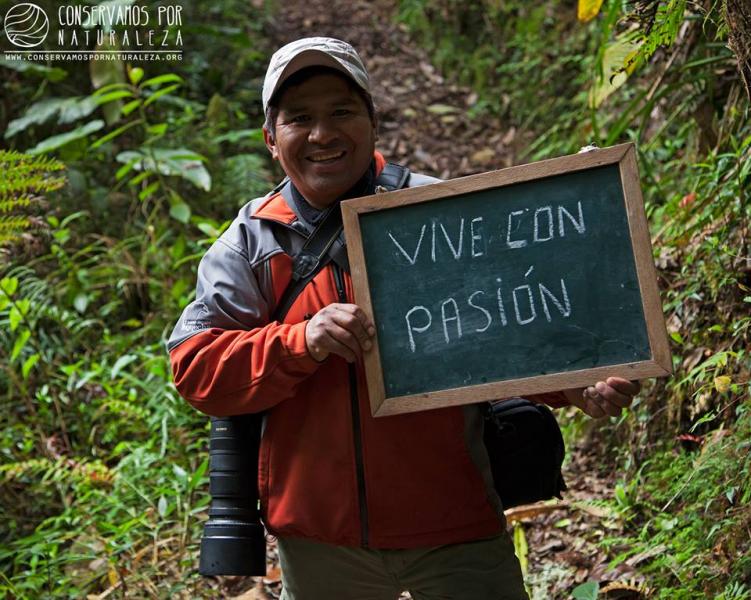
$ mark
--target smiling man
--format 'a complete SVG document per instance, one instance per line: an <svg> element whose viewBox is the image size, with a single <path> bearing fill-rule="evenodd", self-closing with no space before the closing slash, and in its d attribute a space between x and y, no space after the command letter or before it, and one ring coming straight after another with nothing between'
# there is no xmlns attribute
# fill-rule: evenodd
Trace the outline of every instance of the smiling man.
<svg viewBox="0 0 751 600"><path fill-rule="evenodd" d="M195 301L186 308L168 342L177 389L193 406L210 415L225 416L265 411L266 417L261 443L258 481L264 524L278 539L284 588L282 598L289 600L393 600L405 589L416 599L520 600L527 597L493 483L482 435L483 421L478 404L375 419L371 417L361 356L373 346L374 324L355 303L341 234L331 247L332 260L306 285L283 317L273 316L292 278L293 260L307 238L341 199L373 194L388 172L384 158L375 149L377 124L367 72L352 46L331 38L305 38L281 48L272 57L264 83L265 141L273 158L279 161L289 179L278 189L248 203L200 262ZM639 385L610 377L587 390L570 390L537 398L552 405L575 404L592 416L616 415L630 403ZM433 178L404 171L399 183L408 187L435 182Z"/></svg>

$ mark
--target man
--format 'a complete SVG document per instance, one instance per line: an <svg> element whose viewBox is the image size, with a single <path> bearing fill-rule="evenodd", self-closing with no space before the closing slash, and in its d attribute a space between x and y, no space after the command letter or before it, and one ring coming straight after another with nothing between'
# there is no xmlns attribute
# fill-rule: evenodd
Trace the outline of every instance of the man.
<svg viewBox="0 0 751 600"><path fill-rule="evenodd" d="M371 195L386 161L375 149L377 123L367 73L353 47L331 38L307 38L291 43L273 54L264 84L265 140L274 160L278 160L290 180L279 190L248 203L200 263L196 299L183 313L169 342L175 382L180 393L198 410L217 416L267 411L259 458L259 487L264 523L278 539L285 599L394 599L407 588L416 599L451 598L481 599L526 599L518 562L514 556L482 441L482 417L477 404L375 419L371 417L361 358L371 349L375 327L367 315L354 303L349 274L334 260L304 288L281 323L271 317L291 277L292 261L276 240L283 236L297 249L328 208L344 198ZM611 377L587 390L571 390L537 398L554 405L573 403L592 416L618 415L638 391L638 384ZM422 185L437 180L412 173L408 186ZM343 251L341 238L332 252Z"/></svg>

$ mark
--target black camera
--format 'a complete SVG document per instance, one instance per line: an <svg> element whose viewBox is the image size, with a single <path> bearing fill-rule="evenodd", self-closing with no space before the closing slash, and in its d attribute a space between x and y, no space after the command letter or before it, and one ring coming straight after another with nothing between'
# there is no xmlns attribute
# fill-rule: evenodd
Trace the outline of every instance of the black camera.
<svg viewBox="0 0 751 600"><path fill-rule="evenodd" d="M258 460L263 416L259 414L244 415L211 419L209 458L209 473L211 501L209 509L209 519L205 522L200 551L199 573L205 576L228 575L243 575L258 576L266 574L265 530L260 520L258 485Z"/></svg>

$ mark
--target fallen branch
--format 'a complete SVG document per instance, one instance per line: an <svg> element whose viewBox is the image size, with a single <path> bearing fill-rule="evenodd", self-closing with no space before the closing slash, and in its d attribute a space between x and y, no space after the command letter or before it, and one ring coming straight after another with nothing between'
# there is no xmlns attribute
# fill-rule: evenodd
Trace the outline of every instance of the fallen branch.
<svg viewBox="0 0 751 600"><path fill-rule="evenodd" d="M503 512L508 523L513 523L520 520L551 512L569 507L568 501L542 501L542 502L514 507Z"/></svg>

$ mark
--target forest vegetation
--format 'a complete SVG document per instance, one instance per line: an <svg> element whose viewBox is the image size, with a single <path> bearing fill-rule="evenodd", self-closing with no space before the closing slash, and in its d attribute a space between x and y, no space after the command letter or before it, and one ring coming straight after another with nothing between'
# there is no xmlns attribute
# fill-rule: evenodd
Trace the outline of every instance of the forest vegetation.
<svg viewBox="0 0 751 600"><path fill-rule="evenodd" d="M246 201L267 191L280 177L262 141L259 91L284 2L184 3L181 35L191 41L182 61L0 62L0 429L0 598L213 597L230 589L230 582L203 580L196 571L198 544L208 502L207 419L186 405L173 386L165 342L177 317L193 296L197 262ZM559 412L569 445L583 448L613 487L590 502L613 522L600 541L613 567L639 573L616 592L584 580L563 589L523 560L537 597L751 600L751 229L751 9L745 0L579 0L578 5L554 0L506 1L400 0L373 3L427 55L446 82L472 90L472 105L459 118L471 123L503 123L517 164L574 153L587 144L635 142L673 360L674 376L646 383L634 406L621 417L595 425L573 411ZM493 163L494 148L461 148ZM259 599L274 594L274 585L254 588ZM524 553L523 527L515 536L518 552ZM451 110L431 111L439 125Z"/></svg>

